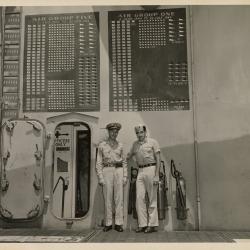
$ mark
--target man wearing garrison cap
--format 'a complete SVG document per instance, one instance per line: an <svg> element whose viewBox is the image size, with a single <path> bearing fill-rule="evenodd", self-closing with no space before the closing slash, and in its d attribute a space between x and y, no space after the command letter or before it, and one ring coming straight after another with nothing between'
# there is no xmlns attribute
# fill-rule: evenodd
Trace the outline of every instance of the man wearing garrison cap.
<svg viewBox="0 0 250 250"><path fill-rule="evenodd" d="M117 139L118 133L121 128L121 124L117 123L109 123L106 127L108 134L108 139L100 143L98 149L96 165L96 170L98 178L99 183L103 188L104 199L105 205L105 226L103 231L106 232L112 229L112 205L114 199L115 209L115 230L119 232L123 232L123 186L125 186L127 182L127 165L123 150L123 146Z"/></svg>
<svg viewBox="0 0 250 250"><path fill-rule="evenodd" d="M135 132L138 140L134 142L130 152L127 157L128 159L132 157L134 158L138 166L138 174L136 182L136 207L138 218L138 227L136 230L137 233L143 232L146 233L151 233L156 231L155 227L156 228L159 224L158 220L157 201L157 189L159 181L159 171L161 159L160 158L160 150L159 145L157 141L151 138L147 138L147 133L145 125L139 125L135 127ZM148 196L148 212L147 210L145 198L146 192Z"/></svg>

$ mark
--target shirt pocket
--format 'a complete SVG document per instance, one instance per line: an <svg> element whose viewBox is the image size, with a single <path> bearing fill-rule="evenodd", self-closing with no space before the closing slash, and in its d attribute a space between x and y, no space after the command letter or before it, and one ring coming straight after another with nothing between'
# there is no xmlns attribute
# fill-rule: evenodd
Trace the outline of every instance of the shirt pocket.
<svg viewBox="0 0 250 250"><path fill-rule="evenodd" d="M150 145L146 145L145 147L144 145L144 152L147 154L152 154L153 152L152 147Z"/></svg>
<svg viewBox="0 0 250 250"><path fill-rule="evenodd" d="M111 156L111 150L108 148L104 148L103 151L103 160L106 162L108 162Z"/></svg>
<svg viewBox="0 0 250 250"><path fill-rule="evenodd" d="M114 150L114 155L119 158L120 156L121 158L121 147L119 147Z"/></svg>
<svg viewBox="0 0 250 250"><path fill-rule="evenodd" d="M111 149L107 148L103 148L103 157L105 158L110 157L111 151Z"/></svg>

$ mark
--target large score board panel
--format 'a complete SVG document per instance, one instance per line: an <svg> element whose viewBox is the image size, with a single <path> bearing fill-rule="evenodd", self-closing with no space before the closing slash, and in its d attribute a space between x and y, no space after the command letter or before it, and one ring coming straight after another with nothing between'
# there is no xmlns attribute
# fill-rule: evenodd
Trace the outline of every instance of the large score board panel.
<svg viewBox="0 0 250 250"><path fill-rule="evenodd" d="M25 39L24 62L24 111L41 112L47 111L51 112L64 111L99 111L100 107L100 90L99 70L100 66L99 51L99 13L75 13L73 14L35 15L25 17Z"/></svg>
<svg viewBox="0 0 250 250"><path fill-rule="evenodd" d="M111 11L108 16L109 28L109 44L110 66L110 111L157 111L180 110L189 110L189 94L188 71L187 48L186 19L186 8L179 8L177 9L165 9L150 11L145 11L141 10L135 11Z"/></svg>

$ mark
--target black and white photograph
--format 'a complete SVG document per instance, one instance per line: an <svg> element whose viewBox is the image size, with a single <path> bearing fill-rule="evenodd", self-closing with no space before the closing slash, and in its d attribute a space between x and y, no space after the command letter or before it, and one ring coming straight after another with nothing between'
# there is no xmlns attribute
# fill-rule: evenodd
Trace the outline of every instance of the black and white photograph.
<svg viewBox="0 0 250 250"><path fill-rule="evenodd" d="M89 243L128 243L162 243L168 246L174 243L224 243L230 247L242 244L250 246L250 104L250 5L230 4L213 5L208 4L170 3L152 3L109 4L49 5L12 5L4 4L0 5L0 126L0 244L11 243L75 243L82 248Z"/></svg>

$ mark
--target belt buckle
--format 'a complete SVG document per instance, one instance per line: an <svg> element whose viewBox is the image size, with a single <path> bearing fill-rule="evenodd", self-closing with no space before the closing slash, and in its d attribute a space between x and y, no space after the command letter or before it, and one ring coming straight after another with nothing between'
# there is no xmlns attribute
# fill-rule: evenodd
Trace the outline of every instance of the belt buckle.
<svg viewBox="0 0 250 250"><path fill-rule="evenodd" d="M149 163L141 166L143 167L141 168L150 167L148 166L153 166L157 163Z"/></svg>
<svg viewBox="0 0 250 250"><path fill-rule="evenodd" d="M115 168L119 168L122 167L122 163L120 162L116 163L115 164Z"/></svg>
<svg viewBox="0 0 250 250"><path fill-rule="evenodd" d="M106 168L111 167L112 167L112 164L110 163L106 163L105 162L104 167L108 167Z"/></svg>

